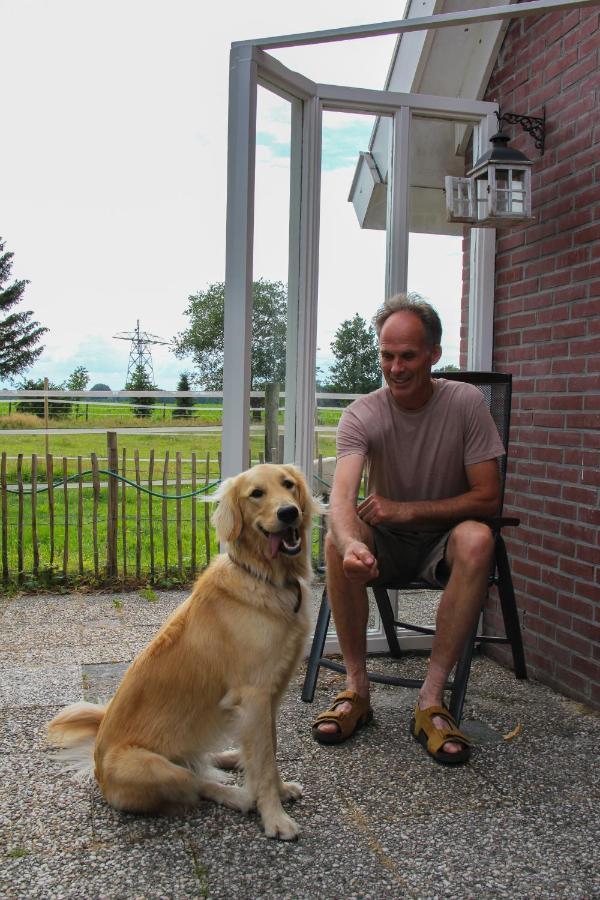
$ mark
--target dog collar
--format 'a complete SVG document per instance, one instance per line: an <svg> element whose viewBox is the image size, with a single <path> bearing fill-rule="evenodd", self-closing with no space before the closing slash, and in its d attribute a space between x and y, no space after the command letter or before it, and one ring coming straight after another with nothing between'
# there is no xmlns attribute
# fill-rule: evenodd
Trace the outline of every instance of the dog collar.
<svg viewBox="0 0 600 900"><path fill-rule="evenodd" d="M235 559L228 553L229 560L247 572L247 573L264 581L274 588L278 587L268 578L260 575L241 562ZM285 587L296 588L297 596L297 600L294 609L294 614L298 613L300 609L302 600L302 594L299 580L294 582L286 582Z"/></svg>

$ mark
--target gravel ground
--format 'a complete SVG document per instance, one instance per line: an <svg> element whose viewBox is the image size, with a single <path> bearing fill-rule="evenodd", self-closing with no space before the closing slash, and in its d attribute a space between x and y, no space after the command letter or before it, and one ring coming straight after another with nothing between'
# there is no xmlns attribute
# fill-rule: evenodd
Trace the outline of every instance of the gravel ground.
<svg viewBox="0 0 600 900"><path fill-rule="evenodd" d="M297 843L266 840L257 819L206 803L180 817L152 818L120 814L105 804L95 784L77 781L54 765L53 752L45 745L43 726L63 704L82 698L105 698L111 695L125 668L185 594L168 592L151 602L136 594L40 596L0 600L0 897L5 898L265 898L500 898L600 898L600 780L596 758L600 744L600 716L535 682L517 682L511 674L486 658L475 659L463 725L478 743L470 765L454 770L435 765L409 736L408 725L416 697L413 690L374 685L375 723L342 747L320 747L310 737L310 722L342 685L341 676L323 671L312 706L300 702L301 672L293 682L282 707L279 724L279 760L284 777L302 781L306 792L292 812L303 830ZM383 672L401 665L408 675L424 671L425 659L411 656L399 662L377 660Z"/></svg>

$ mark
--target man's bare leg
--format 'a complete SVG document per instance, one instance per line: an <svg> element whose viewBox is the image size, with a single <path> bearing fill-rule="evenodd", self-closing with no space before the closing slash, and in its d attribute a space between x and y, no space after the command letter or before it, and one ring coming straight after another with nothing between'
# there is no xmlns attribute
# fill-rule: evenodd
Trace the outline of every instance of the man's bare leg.
<svg viewBox="0 0 600 900"><path fill-rule="evenodd" d="M326 573L328 598L332 611L337 635L347 672L346 685L348 690L356 691L361 697L369 697L369 684L366 667L366 636L368 617L368 600L366 586L347 579L342 566L342 558L329 533L326 539ZM373 550L373 541L370 527L362 525L362 540ZM335 733L339 728L333 723L324 723L319 726L319 731L326 733ZM343 711L351 711L351 703L342 703L338 708Z"/></svg>
<svg viewBox="0 0 600 900"><path fill-rule="evenodd" d="M487 589L494 542L490 529L485 524L473 521L465 521L454 528L448 540L446 559L451 571L450 578L441 598L436 619L436 630L427 675L419 694L418 702L421 709L442 704L444 685L463 648L479 614ZM462 751L462 746L455 742L447 742L442 748L449 753ZM442 719L434 718L432 723L439 728L444 728L448 725Z"/></svg>

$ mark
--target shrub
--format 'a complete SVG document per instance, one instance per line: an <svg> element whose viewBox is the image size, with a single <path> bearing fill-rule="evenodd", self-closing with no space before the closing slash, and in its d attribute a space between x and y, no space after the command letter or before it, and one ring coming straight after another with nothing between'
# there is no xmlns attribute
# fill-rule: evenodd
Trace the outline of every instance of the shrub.
<svg viewBox="0 0 600 900"><path fill-rule="evenodd" d="M24 413L16 413L8 415L0 416L0 430L27 429L40 428L40 419L34 414Z"/></svg>

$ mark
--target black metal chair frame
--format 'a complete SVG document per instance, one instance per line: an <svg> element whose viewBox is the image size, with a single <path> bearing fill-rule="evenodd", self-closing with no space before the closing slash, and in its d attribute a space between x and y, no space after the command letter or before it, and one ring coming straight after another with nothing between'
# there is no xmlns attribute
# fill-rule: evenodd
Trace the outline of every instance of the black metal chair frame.
<svg viewBox="0 0 600 900"><path fill-rule="evenodd" d="M478 621L457 663L453 679L446 684L446 689L451 691L449 708L457 723L461 720L474 649L482 643L511 644L515 677L526 680L527 674L519 617L506 547L501 531L503 527L520 525L519 518L499 516L482 520L491 526L495 542L495 553L488 586L497 585L505 631L505 635L478 635ZM469 372L438 373L433 376L468 382L478 387L486 398L506 452L500 463L501 485L501 511L503 502L507 461L512 391L512 375L502 373ZM397 627L419 634L434 635L436 629L395 620L388 590L400 590L431 589L431 585L421 581L414 581L406 584L396 583L372 588L391 656L399 659L404 655L398 642ZM342 664L323 656L331 612L325 586L317 619L302 692L302 701L313 702L319 671L322 666L344 674L346 670ZM369 681L419 689L423 680L369 672Z"/></svg>

